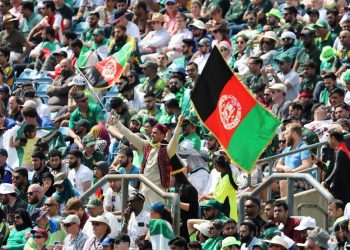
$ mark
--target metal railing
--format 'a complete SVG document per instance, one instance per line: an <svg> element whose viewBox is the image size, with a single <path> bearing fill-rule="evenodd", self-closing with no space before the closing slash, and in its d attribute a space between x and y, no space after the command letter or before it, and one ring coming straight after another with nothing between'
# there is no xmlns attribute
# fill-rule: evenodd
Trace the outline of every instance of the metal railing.
<svg viewBox="0 0 350 250"><path fill-rule="evenodd" d="M289 215L292 216L294 207L294 181L297 179L301 179L307 181L316 191L320 193L320 195L326 199L328 203L335 199L330 192L325 188L313 177L309 174L305 173L274 173L267 178L264 182L259 185L251 192L242 194L239 199L239 218L241 223L244 218L244 203L247 198L253 196L253 197L258 195L267 188L273 183L279 180L287 180L287 202L289 209Z"/></svg>
<svg viewBox="0 0 350 250"><path fill-rule="evenodd" d="M110 174L106 175L86 191L80 198L84 204L93 194L94 194L96 190L104 185L109 181L114 180L122 180L122 211L126 211L125 210L127 206L128 192L128 184L129 180L138 180L147 186L164 199L172 199L172 210L174 221L173 229L175 234L178 235L180 234L180 196L176 193L172 193L166 192L161 189L141 174L122 174L116 175Z"/></svg>

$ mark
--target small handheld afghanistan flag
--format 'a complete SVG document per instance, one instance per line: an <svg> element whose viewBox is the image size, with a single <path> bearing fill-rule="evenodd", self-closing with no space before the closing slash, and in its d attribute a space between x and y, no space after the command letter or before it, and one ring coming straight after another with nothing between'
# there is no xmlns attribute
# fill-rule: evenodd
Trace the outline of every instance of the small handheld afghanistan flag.
<svg viewBox="0 0 350 250"><path fill-rule="evenodd" d="M251 172L260 155L268 145L275 135L276 128L280 125L280 121L271 114L258 103L250 93L236 77L228 66L217 48L215 46L192 93L191 98L198 115L206 127L213 133L235 164L245 171Z"/></svg>
<svg viewBox="0 0 350 250"><path fill-rule="evenodd" d="M135 43L129 42L124 45L119 51L103 60L92 66L87 67L83 68L78 68L87 80L88 80L92 87L100 89L104 89L109 87L115 83L119 79L123 72L127 62L129 59L131 54L135 48Z"/></svg>

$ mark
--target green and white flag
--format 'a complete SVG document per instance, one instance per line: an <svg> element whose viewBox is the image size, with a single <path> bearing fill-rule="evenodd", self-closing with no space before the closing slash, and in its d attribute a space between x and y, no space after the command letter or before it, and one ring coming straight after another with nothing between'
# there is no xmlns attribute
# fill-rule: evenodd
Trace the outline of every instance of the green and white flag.
<svg viewBox="0 0 350 250"><path fill-rule="evenodd" d="M157 249L166 250L170 249L168 245L168 242L175 237L171 226L167 221L160 219L150 219L149 225L150 227L149 231L150 233L150 237L153 249Z"/></svg>

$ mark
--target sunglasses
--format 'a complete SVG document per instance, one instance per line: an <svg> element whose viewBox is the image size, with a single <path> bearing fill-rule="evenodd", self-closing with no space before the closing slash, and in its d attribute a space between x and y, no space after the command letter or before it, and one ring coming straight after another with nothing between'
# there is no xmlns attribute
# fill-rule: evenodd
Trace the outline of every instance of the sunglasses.
<svg viewBox="0 0 350 250"><path fill-rule="evenodd" d="M74 223L67 223L62 225L66 228L67 228L71 227L73 224Z"/></svg>
<svg viewBox="0 0 350 250"><path fill-rule="evenodd" d="M245 44L245 41L237 41L237 44Z"/></svg>
<svg viewBox="0 0 350 250"><path fill-rule="evenodd" d="M166 5L175 5L175 3L173 2L167 2Z"/></svg>
<svg viewBox="0 0 350 250"><path fill-rule="evenodd" d="M92 226L100 226L102 224L97 222L92 222Z"/></svg>
<svg viewBox="0 0 350 250"><path fill-rule="evenodd" d="M220 52L228 51L228 48L224 47L222 48L220 48Z"/></svg>
<svg viewBox="0 0 350 250"><path fill-rule="evenodd" d="M27 192L27 196L31 196L35 193L39 191L34 191L32 192Z"/></svg>
<svg viewBox="0 0 350 250"><path fill-rule="evenodd" d="M47 203L45 204L44 205L44 206L49 207L56 206L56 204L51 203Z"/></svg>
<svg viewBox="0 0 350 250"><path fill-rule="evenodd" d="M279 140L279 143L286 143L286 140Z"/></svg>
<svg viewBox="0 0 350 250"><path fill-rule="evenodd" d="M282 41L287 41L291 39L292 38L282 38Z"/></svg>
<svg viewBox="0 0 350 250"><path fill-rule="evenodd" d="M34 238L39 239L43 238L43 236L41 235L34 235Z"/></svg>

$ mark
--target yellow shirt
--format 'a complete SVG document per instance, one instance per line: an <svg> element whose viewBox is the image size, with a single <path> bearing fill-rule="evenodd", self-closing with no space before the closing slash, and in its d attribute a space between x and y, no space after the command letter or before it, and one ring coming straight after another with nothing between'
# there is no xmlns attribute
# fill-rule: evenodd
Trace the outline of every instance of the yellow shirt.
<svg viewBox="0 0 350 250"><path fill-rule="evenodd" d="M213 194L215 199L221 203L223 205L227 197L229 199L230 211L229 217L237 222L238 220L237 204L236 197L236 191L232 186L229 180L229 177L227 173L223 178L221 176L218 183L215 189Z"/></svg>
<svg viewBox="0 0 350 250"><path fill-rule="evenodd" d="M27 139L27 143L26 144L23 148L23 158L22 165L30 165L32 160L31 158L33 152L34 152L36 141L37 143L38 138L33 138L31 139Z"/></svg>

